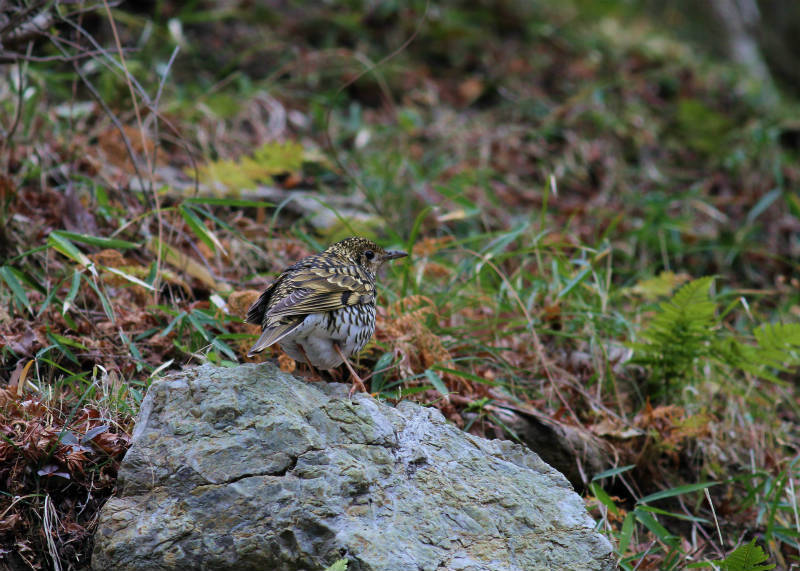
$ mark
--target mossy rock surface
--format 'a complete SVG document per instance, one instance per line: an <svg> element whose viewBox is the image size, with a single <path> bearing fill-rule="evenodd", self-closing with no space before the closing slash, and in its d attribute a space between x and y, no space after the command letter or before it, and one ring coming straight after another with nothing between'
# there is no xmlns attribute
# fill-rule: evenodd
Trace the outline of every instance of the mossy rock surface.
<svg viewBox="0 0 800 571"><path fill-rule="evenodd" d="M608 570L617 568L610 543L599 532L566 479L532 452L507 441L489 441L465 433L447 423L438 411L404 401L394 408L361 393L349 401L345 385L304 382L268 364L224 368L203 365L152 384L143 404L131 447L120 470L120 493L104 506L95 542L92 569L231 569L322 570L339 559L348 558L348 571L385 570L533 570L537 569Z"/></svg>

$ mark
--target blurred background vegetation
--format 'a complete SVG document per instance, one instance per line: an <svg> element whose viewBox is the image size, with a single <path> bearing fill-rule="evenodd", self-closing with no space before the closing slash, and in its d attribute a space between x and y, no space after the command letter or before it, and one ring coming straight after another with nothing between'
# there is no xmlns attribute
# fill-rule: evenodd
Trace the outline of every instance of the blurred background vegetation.
<svg viewBox="0 0 800 571"><path fill-rule="evenodd" d="M152 380L174 369L208 361L227 367L241 362L258 329L241 323L248 305L279 269L347 235L362 234L413 253L382 277L377 334L357 363L378 399L411 399L439 408L452 422L475 434L521 440L552 463L557 456L522 433L534 423L544 424L585 447L562 466L617 549L623 569L682 569L689 565L734 569L788 568L798 560L800 526L797 504L800 334L800 67L800 5L791 0L443 1L169 1L100 3L30 0L0 3L0 546L0 561L24 569L77 569L87 567L97 512L113 488L141 400ZM287 371L296 366L276 349L273 355Z"/></svg>

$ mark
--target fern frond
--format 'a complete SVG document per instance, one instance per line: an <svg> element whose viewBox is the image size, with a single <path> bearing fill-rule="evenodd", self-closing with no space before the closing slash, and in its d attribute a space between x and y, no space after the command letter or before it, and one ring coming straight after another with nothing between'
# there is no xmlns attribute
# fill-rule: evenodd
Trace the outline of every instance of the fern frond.
<svg viewBox="0 0 800 571"><path fill-rule="evenodd" d="M331 566L327 567L325 571L347 571L348 563L348 559L340 559L333 563Z"/></svg>
<svg viewBox="0 0 800 571"><path fill-rule="evenodd" d="M720 564L721 568L727 571L766 571L775 568L775 564L764 564L769 558L760 546L756 545L755 538L747 544L741 545L724 559L713 562Z"/></svg>
<svg viewBox="0 0 800 571"><path fill-rule="evenodd" d="M709 291L714 277L703 277L688 283L680 288L671 299L659 304L660 312L654 319L645 334L657 336L664 333L671 334L679 334L683 331L694 333L707 332L707 328L715 324L716 303L709 297Z"/></svg>
<svg viewBox="0 0 800 571"><path fill-rule="evenodd" d="M796 323L786 324L765 324L760 326L753 332L758 345L759 355L766 365L780 367L778 366L794 365L800 363L800 324Z"/></svg>
<svg viewBox="0 0 800 571"><path fill-rule="evenodd" d="M687 283L676 292L671 299L659 304L659 311L648 326L640 335L644 342L631 345L637 353L634 361L652 367L654 376L662 381L667 389L671 383L686 380L699 357L709 355L711 342L714 338L714 330L717 325L716 311L717 305L708 293L715 277L703 277Z"/></svg>

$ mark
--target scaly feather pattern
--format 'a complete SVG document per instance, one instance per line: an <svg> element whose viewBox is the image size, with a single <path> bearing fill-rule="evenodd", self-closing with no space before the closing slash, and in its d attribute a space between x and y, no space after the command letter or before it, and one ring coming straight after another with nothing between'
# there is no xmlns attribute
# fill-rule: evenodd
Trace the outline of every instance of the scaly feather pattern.
<svg viewBox="0 0 800 571"><path fill-rule="evenodd" d="M360 351L373 335L375 324L375 283L377 270L384 262L405 256L405 252L385 250L370 240L356 237L346 239L331 246L322 253L310 256L283 270L249 310L246 321L262 325L262 334L249 352L249 357L277 342L292 359L321 368L330 369L342 363L344 359Z"/></svg>

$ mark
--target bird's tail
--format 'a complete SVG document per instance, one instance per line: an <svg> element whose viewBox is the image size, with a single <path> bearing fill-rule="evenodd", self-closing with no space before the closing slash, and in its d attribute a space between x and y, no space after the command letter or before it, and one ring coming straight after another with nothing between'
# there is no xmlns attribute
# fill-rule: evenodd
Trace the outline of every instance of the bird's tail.
<svg viewBox="0 0 800 571"><path fill-rule="evenodd" d="M283 323L265 328L259 338L246 355L250 357L279 341L296 329L302 323L305 316L303 316L299 319L288 323Z"/></svg>

